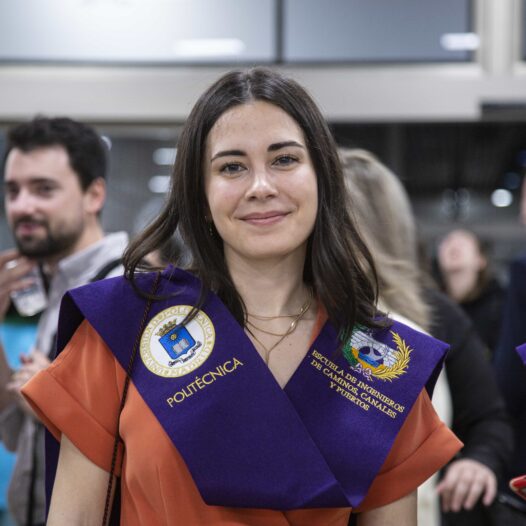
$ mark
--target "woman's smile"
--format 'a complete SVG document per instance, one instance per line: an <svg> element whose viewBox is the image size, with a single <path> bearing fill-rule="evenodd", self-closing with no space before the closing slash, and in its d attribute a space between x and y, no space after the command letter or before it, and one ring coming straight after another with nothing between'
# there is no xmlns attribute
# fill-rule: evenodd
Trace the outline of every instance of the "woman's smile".
<svg viewBox="0 0 526 526"><path fill-rule="evenodd" d="M241 220L251 225L258 226L265 226L274 225L281 222L283 220L291 213L287 211L269 211L267 212L256 212L244 215L239 218Z"/></svg>

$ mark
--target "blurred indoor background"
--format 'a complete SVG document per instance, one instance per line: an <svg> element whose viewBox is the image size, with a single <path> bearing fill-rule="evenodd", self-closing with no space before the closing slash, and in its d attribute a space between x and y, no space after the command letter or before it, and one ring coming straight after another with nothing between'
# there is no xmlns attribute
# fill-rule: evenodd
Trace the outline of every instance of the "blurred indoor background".
<svg viewBox="0 0 526 526"><path fill-rule="evenodd" d="M95 124L111 149L110 193L104 216L105 229L135 232L154 215L163 198L181 124L199 93L226 69L262 64L280 69L303 83L322 107L340 145L364 147L374 152L401 177L411 196L419 222L420 234L430 247L441 234L460 222L495 243L494 257L501 267L526 244L526 235L517 218L521 182L526 172L526 0L44 0L1 0L0 5L0 152L7 126L38 114L71 116ZM12 245L2 208L0 212L0 250Z"/></svg>

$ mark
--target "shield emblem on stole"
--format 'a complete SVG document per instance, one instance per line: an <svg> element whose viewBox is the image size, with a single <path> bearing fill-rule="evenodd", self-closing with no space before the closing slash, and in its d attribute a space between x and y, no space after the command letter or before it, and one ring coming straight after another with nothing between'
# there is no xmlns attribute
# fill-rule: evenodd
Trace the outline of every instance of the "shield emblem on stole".
<svg viewBox="0 0 526 526"><path fill-rule="evenodd" d="M160 338L159 341L170 357L175 360L188 353L196 346L196 342L185 326L174 328Z"/></svg>

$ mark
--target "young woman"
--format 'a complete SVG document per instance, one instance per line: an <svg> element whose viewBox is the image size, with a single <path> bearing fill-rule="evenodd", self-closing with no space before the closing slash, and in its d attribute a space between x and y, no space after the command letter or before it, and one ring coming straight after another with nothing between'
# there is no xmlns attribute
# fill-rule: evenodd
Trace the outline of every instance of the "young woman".
<svg viewBox="0 0 526 526"><path fill-rule="evenodd" d="M436 268L436 277L445 293L461 306L471 319L478 333L486 345L488 353L492 356L497 346L502 316L504 308L505 290L498 280L490 261L488 244L479 238L474 232L459 227L450 231L440 242L437 249Z"/></svg>
<svg viewBox="0 0 526 526"><path fill-rule="evenodd" d="M58 346L62 351L51 367L25 388L25 395L61 445L48 524L99 524L107 520L114 474L120 477L122 524L347 525L351 509L361 512L360 525L416 524L416 487L454 455L460 443L435 415L428 397L445 349L440 343L377 315L373 264L349 214L341 166L333 139L316 105L300 85L270 70L258 68L227 73L204 93L193 108L179 141L170 194L161 215L129 248L125 258L126 277L75 290L64 298ZM143 258L167 241L177 227L192 254L192 265L185 271L169 267L161 273L136 272Z"/></svg>

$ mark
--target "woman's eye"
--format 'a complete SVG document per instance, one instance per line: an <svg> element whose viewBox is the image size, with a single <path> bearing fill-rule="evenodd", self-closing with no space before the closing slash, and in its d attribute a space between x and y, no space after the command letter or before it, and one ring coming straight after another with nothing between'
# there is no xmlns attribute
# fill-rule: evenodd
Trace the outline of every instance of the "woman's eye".
<svg viewBox="0 0 526 526"><path fill-rule="evenodd" d="M228 175L229 174L235 175L240 173L244 168L242 164L238 163L226 163L220 167L220 172Z"/></svg>
<svg viewBox="0 0 526 526"><path fill-rule="evenodd" d="M299 160L295 157L290 155L282 155L275 159L273 164L279 166L289 166L293 164Z"/></svg>

